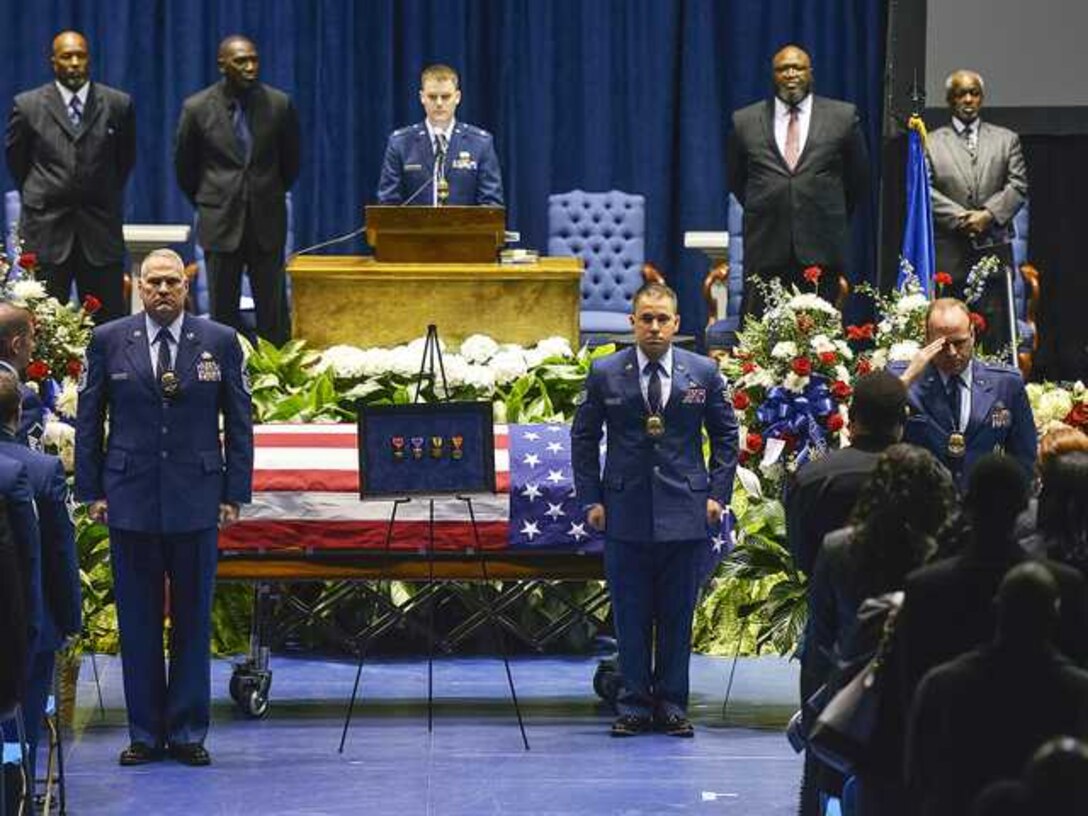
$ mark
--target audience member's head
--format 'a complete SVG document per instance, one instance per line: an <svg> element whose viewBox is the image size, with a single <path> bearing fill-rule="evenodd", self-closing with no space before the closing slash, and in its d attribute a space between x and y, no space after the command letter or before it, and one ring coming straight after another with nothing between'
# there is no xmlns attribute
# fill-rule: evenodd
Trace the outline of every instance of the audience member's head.
<svg viewBox="0 0 1088 816"><path fill-rule="evenodd" d="M1057 582L1049 569L1041 562L1029 561L1015 566L1006 574L998 588L995 599L997 623L997 640L1002 643L1017 646L1030 646L1043 645L1051 642L1057 627L1060 615L1060 590Z"/></svg>
<svg viewBox="0 0 1088 816"><path fill-rule="evenodd" d="M1082 570L1088 569L1088 452L1074 451L1050 456L1040 467L1041 486L1036 521L1038 530L1046 543L1050 557L1070 564Z"/></svg>
<svg viewBox="0 0 1088 816"><path fill-rule="evenodd" d="M1037 461L1037 465L1041 468L1051 458L1067 453L1077 451L1088 452L1088 435L1079 429L1066 426L1060 426L1047 431L1040 440Z"/></svg>
<svg viewBox="0 0 1088 816"><path fill-rule="evenodd" d="M955 491L949 472L926 450L912 445L900 443L888 447L881 455L871 477L862 488L851 517L862 546L862 567L873 580L872 589L876 592L901 588L907 573L922 564L933 548L933 536L948 517L953 507Z"/></svg>
<svg viewBox="0 0 1088 816"><path fill-rule="evenodd" d="M979 552L1003 552L1011 540L1016 518L1027 506L1029 495L1029 483L1027 475L1014 458L1000 454L989 454L980 460L970 473L963 505L973 527L972 546Z"/></svg>
<svg viewBox="0 0 1088 816"><path fill-rule="evenodd" d="M17 430L20 420L22 395L19 389L19 381L15 375L8 371L0 369L0 426L13 432Z"/></svg>
<svg viewBox="0 0 1088 816"><path fill-rule="evenodd" d="M1024 775L1031 797L1032 813L1048 816L1080 816L1088 812L1088 743L1069 737L1056 737L1039 748L1029 763Z"/></svg>
<svg viewBox="0 0 1088 816"><path fill-rule="evenodd" d="M21 375L32 357L35 346L35 335L32 315L28 309L9 302L0 302L0 361L6 362Z"/></svg>
<svg viewBox="0 0 1088 816"><path fill-rule="evenodd" d="M907 392L903 380L882 369L862 376L856 381L849 409L849 434L852 442L866 440L875 444L891 444L899 441L902 436L906 414Z"/></svg>
<svg viewBox="0 0 1088 816"><path fill-rule="evenodd" d="M976 797L971 810L971 816L1030 816L1028 788L1021 782L1016 780L1001 780L990 785L986 788Z"/></svg>

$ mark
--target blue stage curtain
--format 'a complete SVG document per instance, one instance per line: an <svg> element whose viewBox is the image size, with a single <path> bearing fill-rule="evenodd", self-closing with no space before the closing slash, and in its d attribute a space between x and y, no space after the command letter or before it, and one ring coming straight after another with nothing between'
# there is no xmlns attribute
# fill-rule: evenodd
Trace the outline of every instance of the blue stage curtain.
<svg viewBox="0 0 1088 816"><path fill-rule="evenodd" d="M246 33L259 45L262 78L293 96L303 124L303 169L295 190L296 235L299 247L350 230L361 222L363 205L373 201L386 138L391 129L421 120L418 73L426 62L445 61L461 71L463 97L458 117L494 132L504 173L510 228L522 231L524 247L546 246L546 196L577 187L589 190L622 189L647 195L647 253L679 291L684 329L699 334L706 316L699 289L706 266L702 256L681 246L684 230L725 228L725 143L731 110L770 94L770 56L785 43L798 42L812 54L817 92L856 102L865 122L876 176L882 95L885 2L875 0L378 0L0 0L7 35L0 59L0 104L7 104L15 92L52 79L48 61L52 35L68 26L83 31L91 44L93 77L134 94L137 114L139 156L127 200L127 219L134 222L188 222L192 213L173 180L172 143L182 99L218 78L215 60L216 43L228 33ZM875 193L855 222L854 278L873 278ZM337 251L362 251L361 242Z"/></svg>

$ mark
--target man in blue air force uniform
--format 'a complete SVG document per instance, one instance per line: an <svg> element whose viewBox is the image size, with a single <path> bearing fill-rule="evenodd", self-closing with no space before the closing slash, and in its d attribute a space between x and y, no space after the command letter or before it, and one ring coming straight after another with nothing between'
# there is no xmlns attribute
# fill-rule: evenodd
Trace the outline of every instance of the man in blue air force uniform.
<svg viewBox="0 0 1088 816"><path fill-rule="evenodd" d="M655 724L669 736L691 737L694 731L686 715L691 629L696 598L698 565L711 529L719 524L731 497L738 450L738 428L720 371L712 360L671 346L679 324L675 293L663 284L648 284L636 293L631 320L637 344L593 363L572 426L572 460L577 496L587 510L587 522L606 533L605 561L618 643L622 684L612 736L625 737L649 731ZM607 432L607 453L602 476L599 449L603 426ZM702 444L704 427L710 440L710 465L708 474Z"/></svg>
<svg viewBox="0 0 1088 816"><path fill-rule="evenodd" d="M1033 471L1037 450L1037 436L1032 412L1020 372L1013 368L974 359L974 335L968 309L960 300L943 298L931 302L926 318L926 346L919 350L908 365L893 363L888 368L908 385L909 414L902 440L928 449L949 468L958 486L963 489L975 463L988 453L1001 452L1013 457L1021 464L1027 478Z"/></svg>
<svg viewBox="0 0 1088 816"><path fill-rule="evenodd" d="M167 747L171 756L187 765L208 765L211 759L203 744L209 724L210 694L210 614L217 555L218 528L237 521L241 504L250 501L253 459L251 406L242 351L234 329L184 314L187 285L182 259L170 250L155 250L141 268L140 295L146 311L98 327L90 340L79 402L76 441L76 498L89 504L89 513L109 526L131 744L120 754L121 765L136 765L160 759ZM169 577L171 628L169 678L162 661L164 577Z"/></svg>
<svg viewBox="0 0 1088 816"><path fill-rule="evenodd" d="M21 418L16 435L19 442L38 449L44 429L44 408L39 394L21 381L35 348L35 331L32 316L28 309L8 302L0 302L0 372L8 371L17 379L21 396Z"/></svg>
<svg viewBox="0 0 1088 816"><path fill-rule="evenodd" d="M22 398L17 377L5 371L0 371L0 458L20 463L26 467L37 510L41 549L42 625L36 648L30 653L24 702L25 726L32 771L47 699L52 688L55 653L69 637L77 635L81 628L80 576L75 546L74 531L68 505L68 489L64 469L59 458L30 449L25 442L18 439Z"/></svg>
<svg viewBox="0 0 1088 816"><path fill-rule="evenodd" d="M379 182L378 199L380 204L449 205L477 205L502 207L504 203L501 173L491 134L477 127L456 120L455 113L461 98L458 74L449 66L438 64L427 67L422 73L420 99L426 113L424 122L396 130L389 138ZM440 201L440 191L445 189L443 182L448 186L448 198Z"/></svg>

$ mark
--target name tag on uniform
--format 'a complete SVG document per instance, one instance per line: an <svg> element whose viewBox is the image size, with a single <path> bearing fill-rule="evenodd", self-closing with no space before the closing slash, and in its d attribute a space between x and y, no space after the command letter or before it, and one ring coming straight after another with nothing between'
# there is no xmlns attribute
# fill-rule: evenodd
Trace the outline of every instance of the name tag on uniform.
<svg viewBox="0 0 1088 816"><path fill-rule="evenodd" d="M129 376L128 372L118 372L110 374L110 381L121 381L128 380Z"/></svg>
<svg viewBox="0 0 1088 816"><path fill-rule="evenodd" d="M682 399L682 404L705 404L706 398L706 388L700 387L692 386L684 391Z"/></svg>
<svg viewBox="0 0 1088 816"><path fill-rule="evenodd" d="M198 381L207 382L217 382L221 380L221 370L219 365L209 352L204 352L197 364L197 377Z"/></svg>
<svg viewBox="0 0 1088 816"><path fill-rule="evenodd" d="M603 399L606 406L617 406L623 404L623 397L607 397Z"/></svg>
<svg viewBox="0 0 1088 816"><path fill-rule="evenodd" d="M415 172L420 171L423 169L421 164L415 163L410 164L405 164L403 169L407 172Z"/></svg>

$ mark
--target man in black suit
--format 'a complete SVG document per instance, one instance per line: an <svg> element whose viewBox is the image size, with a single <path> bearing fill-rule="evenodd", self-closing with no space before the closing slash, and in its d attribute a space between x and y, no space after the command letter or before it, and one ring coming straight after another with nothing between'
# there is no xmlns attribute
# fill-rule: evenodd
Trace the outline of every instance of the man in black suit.
<svg viewBox="0 0 1088 816"><path fill-rule="evenodd" d="M66 303L74 278L81 298L92 293L103 304L94 316L101 323L125 314L123 279L124 242L122 233L124 188L135 159L135 121L132 101L127 94L90 80L90 56L85 38L75 31L64 31L53 40L52 65L56 81L16 95L6 134L6 162L21 194L20 230L25 247L37 253L47 292Z"/></svg>
<svg viewBox="0 0 1088 816"><path fill-rule="evenodd" d="M818 292L830 301L844 264L848 218L868 189L868 156L855 105L811 94L812 70L809 55L799 47L788 44L773 57L774 99L757 102L734 113L728 160L730 190L744 207L744 241L747 270L752 274L744 294L744 313L759 317L764 310L763 296L751 281L779 279L783 284L808 289L803 273L808 266L821 266Z"/></svg>
<svg viewBox="0 0 1088 816"><path fill-rule="evenodd" d="M927 671L992 639L995 627L993 596L1008 570L1029 558L1015 540L1016 519L1027 505L1028 479L1013 457L991 453L982 459L971 473L963 505L970 528L964 553L932 563L907 576L904 604L897 622L897 635L904 675L904 705L908 705L917 686ZM1063 654L1082 666L1088 662L1088 592L1079 570L1051 561L1042 561L1053 575L1061 592L1061 613L1055 641Z"/></svg>
<svg viewBox="0 0 1088 816"><path fill-rule="evenodd" d="M1058 734L1088 737L1088 673L1076 667L1053 646L1059 622L1060 588L1048 569L1039 563L1027 563L1014 567L1001 582L996 599L996 634L990 643L929 671L915 696L908 734L907 777L922 816L961 816L969 811L972 800L987 784L1002 778L1016 778L1039 746ZM1031 812L1052 814L1071 810L1038 809Z"/></svg>
<svg viewBox="0 0 1088 816"><path fill-rule="evenodd" d="M299 172L299 123L294 106L286 93L258 81L259 59L256 47L248 38L234 34L220 42L217 67L224 78L185 100L177 132L175 165L179 186L199 211L198 239L205 252L211 315L214 320L241 330L239 301L243 268L247 271L256 304L256 334L280 346L290 338L283 255L287 228L286 195Z"/></svg>
<svg viewBox="0 0 1088 816"><path fill-rule="evenodd" d="M788 489L786 510L788 541L796 565L810 576L821 544L827 533L845 526L861 489L874 469L881 453L890 445L901 440L906 415L907 399L906 389L900 379L881 369L861 377L856 383L849 409L849 447L831 451L798 469Z"/></svg>

